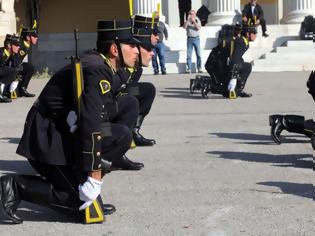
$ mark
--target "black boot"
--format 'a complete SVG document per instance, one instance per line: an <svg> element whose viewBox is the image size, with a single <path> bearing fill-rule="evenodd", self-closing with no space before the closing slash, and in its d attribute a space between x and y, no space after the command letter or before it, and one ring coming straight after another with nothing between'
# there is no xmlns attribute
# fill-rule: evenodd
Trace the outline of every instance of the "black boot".
<svg viewBox="0 0 315 236"><path fill-rule="evenodd" d="M283 116L281 115L273 115L269 116L269 123L271 127L271 136L275 143L280 144L281 144L280 135L284 128L281 121L283 118Z"/></svg>
<svg viewBox="0 0 315 236"><path fill-rule="evenodd" d="M289 132L301 134L305 135L310 138L313 134L313 132L305 129L305 119L303 116L293 115L283 115L285 116L279 115L273 115L269 117L269 121L271 128L271 135L273 139L277 144L281 144L280 135L283 130L285 130Z"/></svg>
<svg viewBox="0 0 315 236"><path fill-rule="evenodd" d="M0 178L0 210L3 217L2 217L4 221L8 221L8 222L16 224L20 224L23 222L15 213L19 204L21 200L16 184L14 183L14 179L10 176L4 176Z"/></svg>
<svg viewBox="0 0 315 236"><path fill-rule="evenodd" d="M2 191L1 196L2 214L5 220L13 223L18 224L23 223L21 219L15 215L15 213L20 202L22 200L37 204L48 207L63 213L72 217L77 220L79 219L82 221L83 217L81 211L77 211L79 207L82 203L75 194L70 194L64 191L60 192L55 191L52 185L48 182L39 176L17 175L8 175L0 177L0 181L1 189Z"/></svg>
<svg viewBox="0 0 315 236"><path fill-rule="evenodd" d="M112 163L111 168L111 170L141 170L144 166L144 164L142 163L134 162L129 159L124 155L123 155L121 159Z"/></svg>
<svg viewBox="0 0 315 236"><path fill-rule="evenodd" d="M5 90L5 84L4 84L0 82L0 103L8 103L12 102L12 100L3 94L6 92L4 92Z"/></svg>
<svg viewBox="0 0 315 236"><path fill-rule="evenodd" d="M25 87L21 87L19 92L18 95L20 97L35 97L35 94L29 93Z"/></svg>
<svg viewBox="0 0 315 236"><path fill-rule="evenodd" d="M137 122L134 129L133 130L133 139L137 147L138 146L152 146L156 143L155 140L151 139L147 139L141 135L139 131L145 116L139 115L137 119Z"/></svg>
<svg viewBox="0 0 315 236"><path fill-rule="evenodd" d="M0 96L0 103L10 103L13 101L11 99L5 96L1 95Z"/></svg>

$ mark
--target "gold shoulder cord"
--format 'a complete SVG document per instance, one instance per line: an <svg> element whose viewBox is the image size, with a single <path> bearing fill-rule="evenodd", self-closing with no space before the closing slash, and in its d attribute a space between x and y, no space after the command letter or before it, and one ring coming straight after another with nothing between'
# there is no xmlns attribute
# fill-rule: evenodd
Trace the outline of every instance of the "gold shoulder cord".
<svg viewBox="0 0 315 236"><path fill-rule="evenodd" d="M107 64L111 69L114 75L116 73L115 69L114 69L109 60L107 57L100 53L100 55L104 60L105 64Z"/></svg>
<svg viewBox="0 0 315 236"><path fill-rule="evenodd" d="M4 49L3 56L9 57L10 56L10 52L6 49Z"/></svg>
<svg viewBox="0 0 315 236"><path fill-rule="evenodd" d="M250 45L249 44L249 42L244 36L242 37L246 46Z"/></svg>

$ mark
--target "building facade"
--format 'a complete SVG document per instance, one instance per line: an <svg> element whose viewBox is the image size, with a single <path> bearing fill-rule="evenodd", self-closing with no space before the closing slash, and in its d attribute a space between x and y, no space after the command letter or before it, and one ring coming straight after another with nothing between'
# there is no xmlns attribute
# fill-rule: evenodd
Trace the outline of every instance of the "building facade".
<svg viewBox="0 0 315 236"><path fill-rule="evenodd" d="M130 19L130 13L151 16L153 11L160 10L171 30L176 30L179 25L178 1L174 0L97 0L69 0L65 1L59 0L2 0L0 12L0 35L3 39L6 33L15 33L19 29L21 25L28 26L31 24L32 18L38 18L39 32L40 39L38 44L34 49L31 60L40 69L46 67L53 71L58 69L65 64L65 57L73 54L74 48L73 31L74 27L79 29L79 48L81 51L95 47L96 35L96 20ZM267 24L300 24L306 15L310 14L315 15L315 0L258 0L258 3L263 7ZM250 0L192 0L192 8L197 10L204 4L211 12L208 21L207 26L214 28L227 23L230 24L240 20L240 16L243 6ZM132 5L132 12L129 6ZM0 38L0 43L4 42Z"/></svg>

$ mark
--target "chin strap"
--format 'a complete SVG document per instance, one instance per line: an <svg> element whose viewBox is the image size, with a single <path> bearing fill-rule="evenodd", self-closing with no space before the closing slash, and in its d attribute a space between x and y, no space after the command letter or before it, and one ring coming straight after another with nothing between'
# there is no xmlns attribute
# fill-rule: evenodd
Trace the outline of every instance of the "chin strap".
<svg viewBox="0 0 315 236"><path fill-rule="evenodd" d="M137 46L139 53L139 65L137 66L142 67L143 66L142 62L142 58L141 53L140 45L137 45Z"/></svg>
<svg viewBox="0 0 315 236"><path fill-rule="evenodd" d="M121 48L121 46L120 42L116 41L115 42L115 43L117 46L119 56L120 64L120 65L122 68L127 67L125 63Z"/></svg>

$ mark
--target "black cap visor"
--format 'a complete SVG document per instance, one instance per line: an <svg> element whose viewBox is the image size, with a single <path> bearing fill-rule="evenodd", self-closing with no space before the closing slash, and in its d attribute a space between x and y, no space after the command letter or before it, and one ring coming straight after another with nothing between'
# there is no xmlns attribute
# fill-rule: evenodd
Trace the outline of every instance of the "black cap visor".
<svg viewBox="0 0 315 236"><path fill-rule="evenodd" d="M126 44L137 45L142 43L137 39L133 37L132 38L124 39L120 39L116 41L120 43Z"/></svg>

